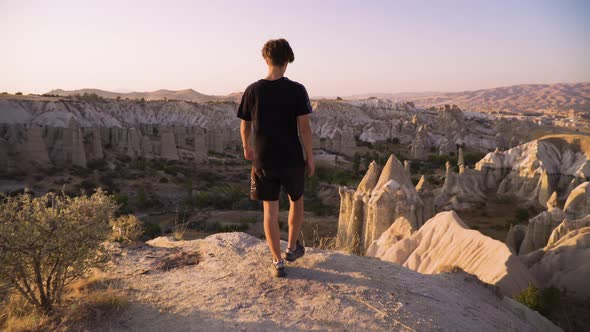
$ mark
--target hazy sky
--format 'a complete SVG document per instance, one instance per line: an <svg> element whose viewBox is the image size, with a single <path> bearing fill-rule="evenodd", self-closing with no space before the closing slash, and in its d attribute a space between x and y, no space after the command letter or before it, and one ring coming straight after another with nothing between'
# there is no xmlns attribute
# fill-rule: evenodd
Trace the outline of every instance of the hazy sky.
<svg viewBox="0 0 590 332"><path fill-rule="evenodd" d="M42 93L54 89L97 88L111 90L193 89L208 94L225 94L242 90L250 83L265 75L266 69L259 50L267 39L283 37L290 41L295 53L295 62L290 65L286 76L305 84L312 96L330 96L372 92L447 91L468 90L525 83L590 82L590 1L542 0L486 1L482 0L448 1L369 1L275 1L177 1L114 1L54 0L50 1L0 0L0 29L3 33L0 51L0 91Z"/></svg>

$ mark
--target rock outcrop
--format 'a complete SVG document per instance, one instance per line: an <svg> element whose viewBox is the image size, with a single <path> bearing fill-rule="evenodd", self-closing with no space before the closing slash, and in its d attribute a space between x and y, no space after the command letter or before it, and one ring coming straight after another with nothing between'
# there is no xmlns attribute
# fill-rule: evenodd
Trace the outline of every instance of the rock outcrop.
<svg viewBox="0 0 590 332"><path fill-rule="evenodd" d="M476 164L476 169L482 172L487 189L496 190L498 194L511 197L516 197L526 201L533 206L547 207L547 202L552 194L557 191L557 201L564 201L571 191L572 182L590 177L590 137L578 135L551 135L515 147L504 152L497 151L489 154Z"/></svg>
<svg viewBox="0 0 590 332"><path fill-rule="evenodd" d="M287 279L273 279L267 270L268 261L260 258L269 256L267 243L244 233L219 233L201 240L176 241L160 238L140 247L119 249L109 272L124 289L132 289L129 295L130 307L110 320L103 320L108 330L164 331L197 329L211 331L243 330L252 331L307 331L311 330L358 331L432 331L436 330L483 331L559 331L557 327L544 317L511 299L501 296L472 277L462 272L446 273L438 275L422 275L401 266L383 261L307 247L306 255L287 267ZM200 255L198 264L182 265L172 269L157 269L176 257L187 256L196 252Z"/></svg>
<svg viewBox="0 0 590 332"><path fill-rule="evenodd" d="M420 273L433 274L440 273L452 267L457 267L476 276L484 282L498 286L502 293L510 295L518 294L530 284L534 284L536 281L526 268L504 243L490 238L474 230L470 230L454 211L440 213L425 223L418 231L388 247L386 245L391 243L385 240L378 240L385 245L378 248L372 248L371 252L376 254L377 258L402 265Z"/></svg>
<svg viewBox="0 0 590 332"><path fill-rule="evenodd" d="M587 276L590 276L590 220L586 218L578 221L566 222L566 221L556 228L550 238L549 243L546 247L534 251L523 257L523 261L529 266L531 271L538 281L541 287L556 287L562 290L566 290L568 295L583 300L590 298L590 288L587 287Z"/></svg>
<svg viewBox="0 0 590 332"><path fill-rule="evenodd" d="M526 227L525 235L517 252L520 255L524 255L545 246L552 232L566 217L566 216L560 208L555 208L551 210L542 212L538 215L529 220L528 224Z"/></svg>
<svg viewBox="0 0 590 332"><path fill-rule="evenodd" d="M564 210L570 219L578 219L590 214L590 180L589 182L585 182L580 185L573 190L571 192L566 201L564 206Z"/></svg>
<svg viewBox="0 0 590 332"><path fill-rule="evenodd" d="M403 217L410 223L415 230L419 228L424 221L424 205L411 180L400 161L392 154L380 173L377 165L373 162L356 191L344 187L340 188L341 204L337 241L340 246L347 247L353 246L354 239L358 238L359 251L363 252L389 228L398 218Z"/></svg>
<svg viewBox="0 0 590 332"><path fill-rule="evenodd" d="M484 204L487 199L485 191L485 183L480 171L467 168L463 165L458 165L460 172L458 173L453 172L451 164L447 161L446 166L445 181L442 189L435 198L434 202L437 210L459 210L468 209L477 204Z"/></svg>

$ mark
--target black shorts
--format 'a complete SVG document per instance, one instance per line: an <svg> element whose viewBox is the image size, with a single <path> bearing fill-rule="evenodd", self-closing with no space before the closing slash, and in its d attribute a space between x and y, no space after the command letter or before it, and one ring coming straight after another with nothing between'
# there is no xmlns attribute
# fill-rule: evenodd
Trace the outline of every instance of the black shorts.
<svg viewBox="0 0 590 332"><path fill-rule="evenodd" d="M282 186L284 190L292 201L296 201L303 195L304 187L304 178L305 166L291 168L269 169L256 169L253 165L251 172L251 182L250 199L254 200L271 201L276 201L279 199L280 187Z"/></svg>

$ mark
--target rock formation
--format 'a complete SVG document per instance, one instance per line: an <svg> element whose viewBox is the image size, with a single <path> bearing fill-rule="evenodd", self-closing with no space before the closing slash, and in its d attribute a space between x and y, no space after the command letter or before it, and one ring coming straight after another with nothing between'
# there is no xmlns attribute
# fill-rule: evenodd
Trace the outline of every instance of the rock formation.
<svg viewBox="0 0 590 332"><path fill-rule="evenodd" d="M162 128L161 145L161 158L168 160L178 160L179 158L175 140L174 133L167 128Z"/></svg>
<svg viewBox="0 0 590 332"><path fill-rule="evenodd" d="M46 164L56 166L85 165L85 160L102 159L108 149L113 151L114 155L126 155L132 158L162 158L162 134L157 127L172 127L179 160L207 161L205 156L209 150L219 153L240 148L239 121L235 116L237 104L232 102L196 103L181 101L152 101L144 103L132 100L95 100L52 98L47 97L42 100L4 99L0 100L0 140L3 150L12 151L10 160L0 163L0 171L7 172L17 170L18 156L27 135L28 128L33 124L44 128L42 136L51 162ZM516 124L492 116L451 108L447 110L416 109L412 104L372 98L352 101L313 101L314 117L312 124L314 146L335 153L351 157L358 141L371 143L395 140L403 144L412 144L413 155L420 158L440 152L449 153L455 149L456 144L464 144L467 148L483 151L500 144L492 128L498 127L507 128L508 136L518 136L517 143L527 130L511 130ZM205 130L205 144L195 144L194 134ZM166 137L165 153L171 151L170 137ZM71 121L79 128L80 134L75 128L68 129ZM173 152L165 158L174 158Z"/></svg>
<svg viewBox="0 0 590 332"><path fill-rule="evenodd" d="M570 219L578 219L590 214L590 181L581 184L573 190L572 190L567 199L564 206L564 210Z"/></svg>
<svg viewBox="0 0 590 332"><path fill-rule="evenodd" d="M136 248L118 247L109 273L120 282L122 289L133 288L129 295L130 307L111 320L105 320L105 327L100 326L97 330L132 330L141 331L204 330L211 331L244 330L251 331L280 330L307 331L311 330L362 331L559 331L557 327L538 313L507 297L501 296L462 271L437 275L423 275L389 262L313 248L306 248L306 255L287 268L288 278L284 281L273 279L267 269L268 248L265 242L244 233L218 233L201 240L175 241L165 238L158 238ZM196 252L200 255L198 264L189 265L176 263L179 268L163 269L158 267L171 265L175 257L185 257Z"/></svg>
<svg viewBox="0 0 590 332"><path fill-rule="evenodd" d="M371 164L365 176L361 182L356 192L345 187L340 189L341 201L341 212L337 239L340 246L350 246L355 237L359 238L360 251L363 252L389 228L398 218L403 217L412 225L413 229L418 229L424 221L424 205L400 161L392 154L383 168L377 179L378 169L375 163Z"/></svg>
<svg viewBox="0 0 590 332"><path fill-rule="evenodd" d="M459 210L471 208L475 204L484 204L487 198L484 181L480 171L469 169L459 165L460 173L453 172L451 164L447 161L446 166L445 181L442 189L435 198L434 202L436 210Z"/></svg>
<svg viewBox="0 0 590 332"><path fill-rule="evenodd" d="M587 216L585 219L569 222L566 221L556 228L550 238L549 244L543 248L534 251L523 257L524 262L529 266L531 271L538 281L541 287L548 287L553 286L567 291L568 295L575 297L581 300L587 300L590 296L590 288L587 287L587 276L590 276L590 220Z"/></svg>
<svg viewBox="0 0 590 332"><path fill-rule="evenodd" d="M565 200L572 188L572 183L590 177L590 138L586 136L572 135L551 135L517 146L504 152L497 151L489 154L476 164L476 169L481 171L487 189L496 190L499 195L519 198L529 204L542 207L546 207L547 202L553 192L557 192L557 201Z"/></svg>
<svg viewBox="0 0 590 332"><path fill-rule="evenodd" d="M558 208L551 209L553 210L543 212L529 220L525 233L525 234L517 254L523 255L545 246L552 232L566 217L562 210Z"/></svg>
<svg viewBox="0 0 590 332"><path fill-rule="evenodd" d="M408 237L394 243L381 239L377 241L386 244L372 248L371 253L375 253L377 258L387 261L394 262L421 273L434 274L442 272L449 268L456 267L475 275L484 282L498 286L504 294L513 295L518 294L530 284L534 284L535 280L518 258L510 252L509 248L501 242L490 238L474 230L470 230L454 211L440 213L425 223L419 230Z"/></svg>
<svg viewBox="0 0 590 332"><path fill-rule="evenodd" d="M21 154L25 160L38 166L44 168L50 166L50 161L47 148L43 139L42 135L43 129L36 125L32 125L28 128L27 133L26 141L23 145Z"/></svg>

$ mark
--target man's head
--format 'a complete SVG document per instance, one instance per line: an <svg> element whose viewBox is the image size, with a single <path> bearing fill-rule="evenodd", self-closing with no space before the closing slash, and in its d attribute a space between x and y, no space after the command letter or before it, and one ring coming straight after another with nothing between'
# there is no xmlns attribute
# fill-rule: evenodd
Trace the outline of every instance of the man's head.
<svg viewBox="0 0 590 332"><path fill-rule="evenodd" d="M287 40L282 38L280 39L275 39L267 41L264 45L262 49L262 55L265 60L269 66L282 67L294 61L294 54Z"/></svg>

